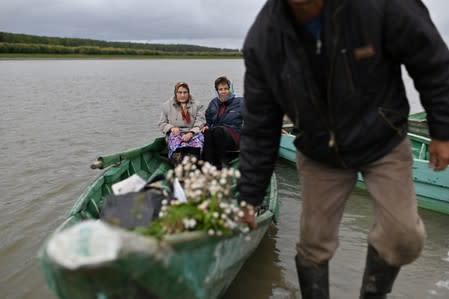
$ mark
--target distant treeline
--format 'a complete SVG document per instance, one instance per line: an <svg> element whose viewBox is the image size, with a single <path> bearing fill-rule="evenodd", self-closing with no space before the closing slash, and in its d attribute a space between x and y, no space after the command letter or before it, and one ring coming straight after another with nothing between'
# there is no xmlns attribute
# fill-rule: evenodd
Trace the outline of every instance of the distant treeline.
<svg viewBox="0 0 449 299"><path fill-rule="evenodd" d="M241 56L241 53L235 49L226 49L180 44L154 44L142 43L120 42L111 42L99 40L72 38L62 38L0 32L0 53L21 54L59 54L104 55L133 55L156 56L224 56L228 57Z"/></svg>

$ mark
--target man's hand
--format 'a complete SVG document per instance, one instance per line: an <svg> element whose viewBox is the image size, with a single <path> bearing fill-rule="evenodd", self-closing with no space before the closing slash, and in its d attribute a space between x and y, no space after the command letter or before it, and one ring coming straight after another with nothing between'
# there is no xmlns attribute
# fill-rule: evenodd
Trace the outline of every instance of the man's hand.
<svg viewBox="0 0 449 299"><path fill-rule="evenodd" d="M449 140L440 140L432 139L430 144L429 147L430 158L429 163L429 167L433 168L436 171L440 171L445 170L449 163Z"/></svg>
<svg viewBox="0 0 449 299"><path fill-rule="evenodd" d="M206 125L201 128L201 132L204 133L204 131L205 131L210 128Z"/></svg>
<svg viewBox="0 0 449 299"><path fill-rule="evenodd" d="M248 204L245 202L240 202L240 208L243 214L239 215L239 221L248 224L249 228L251 229L255 229L256 227L256 215L255 210L253 206Z"/></svg>

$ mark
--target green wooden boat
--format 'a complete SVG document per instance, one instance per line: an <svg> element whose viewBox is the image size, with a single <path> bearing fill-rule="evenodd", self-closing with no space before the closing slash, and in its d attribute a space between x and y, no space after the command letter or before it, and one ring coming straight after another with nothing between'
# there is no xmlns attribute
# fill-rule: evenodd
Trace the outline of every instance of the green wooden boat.
<svg viewBox="0 0 449 299"><path fill-rule="evenodd" d="M409 132L414 134L419 135L426 137L430 137L427 122L426 116L426 112L420 112L409 115L408 120L408 130Z"/></svg>
<svg viewBox="0 0 449 299"><path fill-rule="evenodd" d="M418 205L423 208L446 214L449 214L449 169L437 173L428 167L429 157L428 147L430 142L429 138L415 134L407 133L411 142L412 150L414 158L413 169L414 184L417 195ZM279 157L296 164L296 149L293 143L295 136L285 131L281 138L279 153ZM359 174L359 180L358 187L365 188L362 178Z"/></svg>
<svg viewBox="0 0 449 299"><path fill-rule="evenodd" d="M167 236L162 240L138 234L106 224L102 221L98 220L104 197L112 193L111 185L136 173L146 180L161 174L165 174L171 167L163 152L166 147L164 138L158 138L152 143L143 147L99 158L92 168L106 168L104 172L81 194L70 211L67 218L44 243L39 252L40 263L46 280L49 286L59 298L70 299L162 298L216 298L222 296L247 259L256 248L272 222L278 216L278 203L276 179L273 174L264 202L268 209L256 218L257 228L246 233L236 233L229 237L210 236L205 232L186 232ZM63 234L71 232L70 238L62 238ZM238 164L237 159L232 162L234 166Z"/></svg>

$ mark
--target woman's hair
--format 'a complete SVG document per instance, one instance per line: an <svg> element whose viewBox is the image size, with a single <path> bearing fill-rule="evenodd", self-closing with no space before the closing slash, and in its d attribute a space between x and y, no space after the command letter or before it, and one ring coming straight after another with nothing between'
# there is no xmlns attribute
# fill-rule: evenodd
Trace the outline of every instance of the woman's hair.
<svg viewBox="0 0 449 299"><path fill-rule="evenodd" d="M184 82L179 82L177 83L176 83L174 88L174 92L175 98L177 93L177 92L180 87L182 87L186 88L190 96L190 90L188 84Z"/></svg>
<svg viewBox="0 0 449 299"><path fill-rule="evenodd" d="M231 87L231 83L229 79L225 76L221 76L217 78L214 83L215 89L216 90L218 91L218 85L223 84L227 84L229 88Z"/></svg>

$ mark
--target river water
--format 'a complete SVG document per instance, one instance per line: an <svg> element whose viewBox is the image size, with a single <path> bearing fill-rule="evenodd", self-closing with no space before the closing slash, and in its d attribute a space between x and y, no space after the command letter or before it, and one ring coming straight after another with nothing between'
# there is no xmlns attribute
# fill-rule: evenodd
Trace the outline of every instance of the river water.
<svg viewBox="0 0 449 299"><path fill-rule="evenodd" d="M172 95L174 82L185 81L190 84L192 95L205 104L213 97L213 80L220 75L227 75L233 80L237 93L242 94L244 66L242 60L231 60L64 60L0 61L0 147L3 157L0 162L0 298L40 299L55 298L44 282L37 258L37 253L43 241L61 222L79 194L100 172L88 169L97 156L143 145L160 135L156 124L159 116L160 104ZM281 204L281 218L278 224L272 227L253 256L248 261L231 286L224 298L300 298L293 258L298 235L300 204L297 173L292 165L280 161L276 167ZM449 298L449 216L420 210L427 228L427 240L423 254L416 262L403 268L399 275L391 298ZM340 246L331 264L331 295L335 298L357 298L364 263L367 232L372 219L368 193L356 189L348 202L340 231ZM411 95L412 111L420 110L416 94L411 91L411 81L406 82Z"/></svg>

